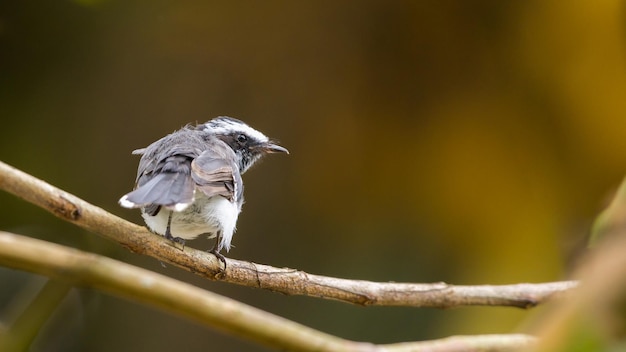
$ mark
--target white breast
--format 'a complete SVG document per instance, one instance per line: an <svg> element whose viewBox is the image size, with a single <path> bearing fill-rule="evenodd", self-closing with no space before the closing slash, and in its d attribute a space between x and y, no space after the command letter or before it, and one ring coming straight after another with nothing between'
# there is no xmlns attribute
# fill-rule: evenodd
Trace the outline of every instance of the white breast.
<svg viewBox="0 0 626 352"><path fill-rule="evenodd" d="M209 238L215 237L218 231L222 230L222 238L218 246L218 251L224 248L228 251L235 230L240 208L237 204L223 197L219 196L208 198L202 192L198 191L194 203L181 212L173 212L171 226L171 232L172 236L182 238L188 240L194 239L202 234L207 234ZM146 223L151 230L159 234L164 235L167 225L169 210L162 208L156 216L151 216L143 212L142 215Z"/></svg>

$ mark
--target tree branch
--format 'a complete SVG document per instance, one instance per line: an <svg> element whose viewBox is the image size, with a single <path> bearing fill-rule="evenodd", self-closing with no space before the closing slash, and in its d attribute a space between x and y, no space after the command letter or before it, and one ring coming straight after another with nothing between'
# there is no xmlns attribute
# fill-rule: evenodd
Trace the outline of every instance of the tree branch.
<svg viewBox="0 0 626 352"><path fill-rule="evenodd" d="M378 345L383 351L390 352L469 352L467 351L483 352L527 351L535 346L537 339L531 336L522 334L494 334L490 335L460 336L453 336L441 339L421 342L409 342L384 345Z"/></svg>
<svg viewBox="0 0 626 352"><path fill-rule="evenodd" d="M17 269L24 270L48 276L75 285L92 287L114 295L159 308L216 328L228 333L281 349L304 351L335 351L374 352L426 351L441 352L464 351L511 351L534 346L535 338L521 334L503 335L462 336L430 341L382 345L351 341L330 335L225 297L153 272L98 255L31 238L0 231L0 264Z"/></svg>
<svg viewBox="0 0 626 352"><path fill-rule="evenodd" d="M468 305L510 306L522 308L528 308L542 303L575 287L577 282L569 281L534 284L458 286L441 283L424 284L412 283L388 283L342 279L310 274L294 269L274 267L231 259L227 259L227 268L223 274L220 270L220 263L212 254L186 247L182 250L161 236L154 235L145 228L126 221L49 184L12 167L0 161L0 188L43 208L63 219L106 238L117 242L134 252L151 256L159 260L179 267L207 278L250 287L255 287L291 295L304 295L336 300L362 305L430 307L445 308Z"/></svg>

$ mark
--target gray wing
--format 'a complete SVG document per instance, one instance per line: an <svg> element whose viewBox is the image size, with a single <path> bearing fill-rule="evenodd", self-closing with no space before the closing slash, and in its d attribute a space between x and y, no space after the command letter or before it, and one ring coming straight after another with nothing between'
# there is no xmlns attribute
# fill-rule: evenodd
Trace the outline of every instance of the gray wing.
<svg viewBox="0 0 626 352"><path fill-rule="evenodd" d="M229 147L214 143L213 148L205 151L191 162L192 178L198 188L209 197L218 195L230 200L231 202L241 198L243 187L241 177L235 159L235 155Z"/></svg>

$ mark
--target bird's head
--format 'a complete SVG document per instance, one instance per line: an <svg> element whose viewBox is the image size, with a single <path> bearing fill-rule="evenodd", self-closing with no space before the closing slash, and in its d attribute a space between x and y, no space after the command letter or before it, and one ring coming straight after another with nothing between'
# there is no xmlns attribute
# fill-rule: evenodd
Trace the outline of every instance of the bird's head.
<svg viewBox="0 0 626 352"><path fill-rule="evenodd" d="M206 123L198 127L204 131L213 134L232 148L239 159L240 172L243 173L265 154L274 153L289 153L287 149L275 143L262 133L254 129L242 121L234 118L224 116L220 116L211 120Z"/></svg>

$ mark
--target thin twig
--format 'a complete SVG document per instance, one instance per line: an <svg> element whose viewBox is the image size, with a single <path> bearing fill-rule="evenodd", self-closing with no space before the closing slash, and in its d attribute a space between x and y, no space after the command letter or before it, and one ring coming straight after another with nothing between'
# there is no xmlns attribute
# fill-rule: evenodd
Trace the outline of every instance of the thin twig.
<svg viewBox="0 0 626 352"><path fill-rule="evenodd" d="M487 352L526 351L536 345L536 338L523 334L494 334L492 335L453 336L441 339L428 341L399 343L384 345L377 345L387 352L464 352L473 351Z"/></svg>
<svg viewBox="0 0 626 352"><path fill-rule="evenodd" d="M225 297L153 272L98 255L27 237L0 231L0 265L45 275L71 284L95 288L114 295L159 308L216 328L228 333L281 349L302 351L337 352L346 351L367 352L432 351L438 352L467 351L514 351L534 345L535 339L526 335L494 335L455 337L431 341L383 345L351 341L327 334Z"/></svg>
<svg viewBox="0 0 626 352"><path fill-rule="evenodd" d="M261 288L290 295L304 295L336 300L362 305L430 307L445 308L468 305L508 306L526 308L540 304L575 287L577 283L572 281L532 284L458 286L442 283L421 284L417 283L388 283L343 279L310 274L294 269L274 267L231 259L227 259L227 269L222 273L220 263L212 254L187 247L183 250L162 237L151 233L146 228L131 223L107 212L47 183L10 166L0 161L0 188L43 208L63 219L118 243L134 252L150 256L210 279L246 286Z"/></svg>

